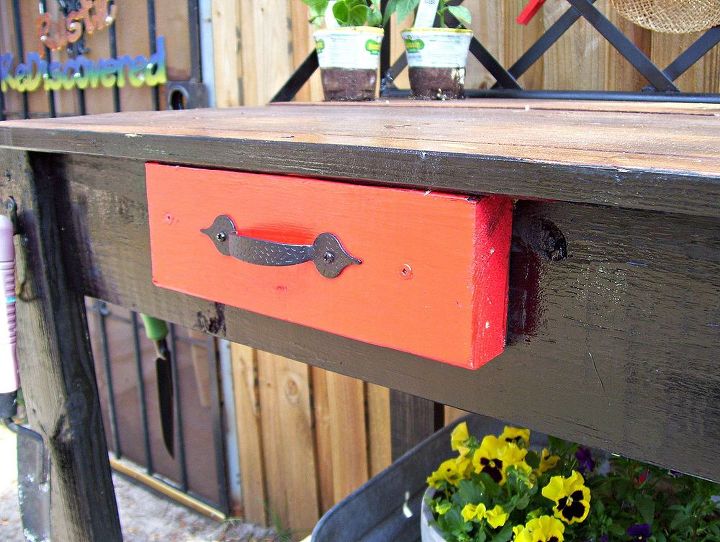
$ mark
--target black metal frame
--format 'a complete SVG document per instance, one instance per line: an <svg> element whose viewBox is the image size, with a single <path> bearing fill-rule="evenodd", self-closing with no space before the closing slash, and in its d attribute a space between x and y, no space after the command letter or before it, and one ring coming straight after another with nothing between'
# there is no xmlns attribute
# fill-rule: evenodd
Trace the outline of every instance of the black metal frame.
<svg viewBox="0 0 720 542"><path fill-rule="evenodd" d="M212 429L213 435L218 484L217 502L211 502L189 489L186 455L186 444L183 431L182 402L180 398L180 376L176 363L172 363L176 437L178 445L177 456L180 481L176 483L158 475L154 469L148 420L148 410L142 368L142 355L140 339L142 328L136 313L131 311L129 318L114 313L104 301L95 300L87 309L92 312L100 334L100 347L107 388L108 417L110 422L110 434L114 456L119 460L123 457L121 437L118 426L111 356L108 341L107 320L111 319L131 326L132 330L135 365L136 369L145 462L145 473L156 478L169 486L229 515L230 508L223 442L224 437L222 411L220 395L217 350L214 337L208 335L204 340L178 336L175 324L169 323L169 347L173 359L177 359L178 344L201 345L207 349L210 372L210 388L213 425Z"/></svg>
<svg viewBox="0 0 720 542"><path fill-rule="evenodd" d="M720 94L696 93L682 93L674 82L706 54L720 43L720 27L711 28L706 32L664 69L658 66L594 6L595 0L567 0L571 7L507 70L482 44L475 36L471 41L470 51L497 81L491 89L466 89L466 97L538 98L553 98L575 100L606 100L663 101L720 103ZM556 43L558 39L580 19L585 19L650 83L640 92L533 90L525 90L517 80ZM393 82L408 65L404 54L390 65L390 36L386 27L386 34L382 44L380 66L382 77L380 87L380 97L407 97L410 90L397 88ZM271 101L291 101L319 66L316 52L314 50L297 69ZM446 21L451 24L458 23L449 13ZM383 10L388 1L382 1Z"/></svg>

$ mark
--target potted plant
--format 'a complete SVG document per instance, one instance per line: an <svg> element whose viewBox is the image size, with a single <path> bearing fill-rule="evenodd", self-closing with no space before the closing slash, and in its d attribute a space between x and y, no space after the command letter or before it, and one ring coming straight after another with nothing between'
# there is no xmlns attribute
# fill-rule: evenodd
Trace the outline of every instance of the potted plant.
<svg viewBox="0 0 720 542"><path fill-rule="evenodd" d="M410 83L413 96L423 99L451 99L464 97L464 82L468 52L473 33L469 29L471 22L471 13L466 7L449 5L449 0L390 0L385 13L386 21L393 12L397 13L398 20L403 20L414 10L420 6L414 26L402 33L408 62ZM447 26L446 17L449 13L460 23L456 29ZM441 27L432 27L436 13Z"/></svg>
<svg viewBox="0 0 720 542"><path fill-rule="evenodd" d="M384 33L382 28L383 20L380 7L380 0L302 0L310 9L310 22L316 25L325 22L326 28L315 31L313 35L316 45L325 99L329 101L359 101L375 99L376 92L381 43Z"/></svg>
<svg viewBox="0 0 720 542"><path fill-rule="evenodd" d="M451 448L458 454L443 462L429 477L421 515L422 542L561 542L565 541L590 542L627 541L664 542L708 542L720 540L720 507L717 495L720 491L718 485L616 456L603 456L574 444L551 438L545 448L530 447L530 430L508 427L499 435L486 435L480 440L469 434L466 423L460 423L451 434Z"/></svg>

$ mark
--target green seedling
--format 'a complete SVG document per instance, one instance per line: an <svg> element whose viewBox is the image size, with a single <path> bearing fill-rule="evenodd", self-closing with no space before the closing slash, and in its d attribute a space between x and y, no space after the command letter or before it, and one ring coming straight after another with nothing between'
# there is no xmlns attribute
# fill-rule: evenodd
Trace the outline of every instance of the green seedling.
<svg viewBox="0 0 720 542"><path fill-rule="evenodd" d="M380 4L380 0L339 0L333 4L332 12L339 26L344 27L362 26L379 27L383 26L383 19ZM320 25L324 20L329 2L329 0L301 0L310 8L310 22L316 25Z"/></svg>

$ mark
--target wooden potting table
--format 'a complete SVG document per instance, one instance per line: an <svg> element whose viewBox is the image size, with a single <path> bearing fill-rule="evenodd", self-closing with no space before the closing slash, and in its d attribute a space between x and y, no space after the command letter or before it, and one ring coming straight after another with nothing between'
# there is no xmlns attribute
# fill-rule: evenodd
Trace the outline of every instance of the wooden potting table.
<svg viewBox="0 0 720 542"><path fill-rule="evenodd" d="M488 100L448 104L380 103L354 105L274 105L264 108L116 114L0 123L1 198L14 198L18 206L19 343L22 378L31 424L45 435L53 464L53 521L59 539L111 541L120 537L82 298L88 295L222 337L405 392L707 478L720 479L720 106L589 102L498 101ZM470 195L500 194L515 198L509 286L508 339L504 353L480 369L472 371L164 289L152 285L145 172L146 162L324 178L336 181L449 192ZM429 414L419 407L393 410L394 442L400 447ZM202 202L204 185L199 184L196 198Z"/></svg>

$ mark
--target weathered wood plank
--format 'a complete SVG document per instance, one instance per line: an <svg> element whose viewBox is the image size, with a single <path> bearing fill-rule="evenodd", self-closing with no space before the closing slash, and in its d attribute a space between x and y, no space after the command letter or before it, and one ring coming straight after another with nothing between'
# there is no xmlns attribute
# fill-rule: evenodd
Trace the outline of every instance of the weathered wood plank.
<svg viewBox="0 0 720 542"><path fill-rule="evenodd" d="M510 283L509 344L502 356L475 372L443 365L392 350L380 348L155 288L151 280L143 163L125 160L37 155L35 160L44 160L73 180L71 194L78 237L83 241L77 254L78 278L90 295L327 369L574 440L720 481L720 468L714 458L720 443L720 381L717 370L717 352L720 347L720 225L717 220L703 217L563 203L524 203L516 208ZM560 231L567 244L569 258L549 262L547 240L561 243Z"/></svg>
<svg viewBox="0 0 720 542"><path fill-rule="evenodd" d="M711 216L720 216L720 157L715 150L720 146L720 107L686 108L692 113L652 113L649 107L638 113L601 111L563 111L510 107L496 102L496 107L429 107L291 105L240 109L110 115L69 119L14 121L0 124L0 145L5 146L156 161L333 178L396 186L436 189L470 194L499 193L518 197L548 199ZM354 122L345 122L350 114Z"/></svg>
<svg viewBox="0 0 720 542"><path fill-rule="evenodd" d="M268 502L268 515L272 524L277 522L294 533L305 534L311 531L319 517L316 481L316 465L313 441L309 391L309 367L302 363L269 353L260 351L258 355L258 369L262 415L261 419Z"/></svg>
<svg viewBox="0 0 720 542"><path fill-rule="evenodd" d="M319 502L321 512L327 511L335 504L334 493L333 471L332 450L331 419L327 380L331 373L317 367L311 367L312 385L312 403L314 422L314 432L316 451L317 478Z"/></svg>
<svg viewBox="0 0 720 542"><path fill-rule="evenodd" d="M444 410L444 424L448 425L467 414L467 412L453 407L446 406Z"/></svg>
<svg viewBox="0 0 720 542"><path fill-rule="evenodd" d="M242 59L238 37L240 32L239 1L212 0L212 15L214 66L214 78L216 107L222 108L239 106L242 102L241 98Z"/></svg>
<svg viewBox="0 0 720 542"><path fill-rule="evenodd" d="M263 525L267 523L266 508L267 497L266 497L262 443L261 412L257 378L257 352L252 348L237 344L231 344L232 373L235 405L242 489L244 520Z"/></svg>
<svg viewBox="0 0 720 542"><path fill-rule="evenodd" d="M392 462L391 449L390 404L390 393L386 387L368 383L366 389L368 408L369 467L371 476L374 476L389 466Z"/></svg>
<svg viewBox="0 0 720 542"><path fill-rule="evenodd" d="M427 399L392 389L390 395L391 435L392 457L394 461L414 446L442 427L443 417L443 406Z"/></svg>
<svg viewBox="0 0 720 542"><path fill-rule="evenodd" d="M292 73L292 55L288 45L291 39L289 19L289 0L265 0L261 2L239 1L241 26L240 41L243 68L243 103L247 105L262 105L267 103L282 86Z"/></svg>
<svg viewBox="0 0 720 542"><path fill-rule="evenodd" d="M368 459L364 385L362 381L334 373L328 373L326 379L330 410L331 459L333 466L333 500L337 503L368 480ZM329 458L320 458L322 462Z"/></svg>
<svg viewBox="0 0 720 542"><path fill-rule="evenodd" d="M53 540L65 541L88 540L122 540L112 481L84 309L84 302L73 259L78 239L74 231L67 183L43 163L29 163L25 153L2 150L0 154L3 174L0 180L3 197L14 196L18 202L21 234L17 262L22 292L17 303L18 353L23 391L31 426L43 435L51 460L51 523Z"/></svg>

